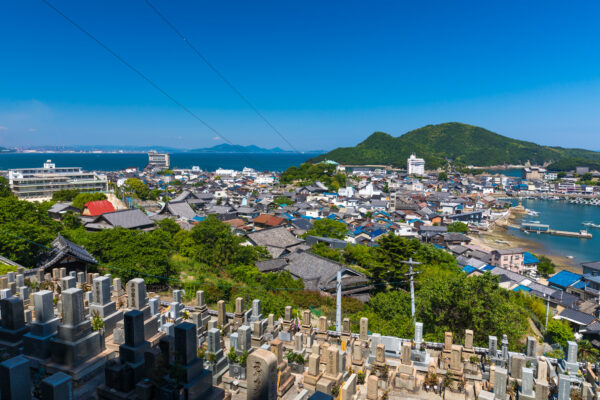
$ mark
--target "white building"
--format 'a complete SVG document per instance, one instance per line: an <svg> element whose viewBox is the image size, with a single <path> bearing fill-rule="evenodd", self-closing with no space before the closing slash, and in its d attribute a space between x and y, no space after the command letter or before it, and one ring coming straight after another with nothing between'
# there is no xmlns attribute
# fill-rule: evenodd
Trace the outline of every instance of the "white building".
<svg viewBox="0 0 600 400"><path fill-rule="evenodd" d="M170 166L170 155L166 153L160 153L153 151L152 151L148 153L149 163L149 165L155 166L161 168L168 169Z"/></svg>
<svg viewBox="0 0 600 400"><path fill-rule="evenodd" d="M53 193L64 189L72 189L84 192L108 191L108 182L106 176L98 174L94 172L86 172L82 171L81 167L58 167L48 159L42 168L33 168L13 169L9 170L8 178L11 189L16 196L22 199L30 199L41 200L51 198Z"/></svg>
<svg viewBox="0 0 600 400"><path fill-rule="evenodd" d="M411 154L407 161L408 175L423 176L425 175L425 160L421 158L416 158L415 154Z"/></svg>

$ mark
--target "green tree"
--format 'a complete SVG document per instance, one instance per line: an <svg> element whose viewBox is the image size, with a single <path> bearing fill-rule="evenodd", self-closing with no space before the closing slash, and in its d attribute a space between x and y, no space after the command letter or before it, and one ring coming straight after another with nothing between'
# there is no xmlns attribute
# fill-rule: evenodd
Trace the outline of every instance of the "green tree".
<svg viewBox="0 0 600 400"><path fill-rule="evenodd" d="M585 362L596 363L600 354L599 350L593 346L589 340L582 340L578 342L578 357L579 361Z"/></svg>
<svg viewBox="0 0 600 400"><path fill-rule="evenodd" d="M0 177L0 197L8 197L12 196L12 193L10 187L9 182L5 177L1 176Z"/></svg>
<svg viewBox="0 0 600 400"><path fill-rule="evenodd" d="M179 225L173 220L169 218L165 218L157 222L157 224L158 228L169 233L172 236L177 234L181 229Z"/></svg>
<svg viewBox="0 0 600 400"><path fill-rule="evenodd" d="M546 256L542 255L535 255L535 257L539 260L537 268L538 273L543 276L546 277L555 273L555 268L556 266L551 259Z"/></svg>
<svg viewBox="0 0 600 400"><path fill-rule="evenodd" d="M51 204L46 202L42 203L22 201L13 196L8 197L0 197L0 254L26 267L34 267L39 257L47 248L62 228L60 223L51 219L48 214Z"/></svg>
<svg viewBox="0 0 600 400"><path fill-rule="evenodd" d="M282 195L278 196L277 196L273 199L273 203L278 204L276 205L280 206L283 204L290 205L294 204L294 201L290 198L286 196Z"/></svg>
<svg viewBox="0 0 600 400"><path fill-rule="evenodd" d="M447 173L442 171L438 175L438 181L446 181L448 180L448 176Z"/></svg>
<svg viewBox="0 0 600 400"><path fill-rule="evenodd" d="M450 223L447 227L447 231L450 232L456 232L466 234L470 231L469 230L468 225L464 223L459 221L457 221Z"/></svg>
<svg viewBox="0 0 600 400"><path fill-rule="evenodd" d="M100 192L93 193L89 193L80 193L75 196L73 200L73 206L81 210L83 210L85 204L91 201L105 200L107 198L105 194Z"/></svg>
<svg viewBox="0 0 600 400"><path fill-rule="evenodd" d="M133 195L142 200L147 200L150 193L149 189L140 179L134 178L128 178L125 182L124 187L125 191Z"/></svg>
<svg viewBox="0 0 600 400"><path fill-rule="evenodd" d="M306 235L339 239L343 239L345 237L348 230L347 226L342 222L327 218L319 220L316 220L311 228L306 233Z"/></svg>
<svg viewBox="0 0 600 400"><path fill-rule="evenodd" d="M82 224L79 214L76 214L71 211L68 211L63 215L62 220L63 223L66 228L71 229L75 229L83 225Z"/></svg>
<svg viewBox="0 0 600 400"><path fill-rule="evenodd" d="M571 341L575 339L573 332L568 322L562 320L550 319L546 331L546 339L551 343L555 343L559 344L565 349L567 345L567 341Z"/></svg>
<svg viewBox="0 0 600 400"><path fill-rule="evenodd" d="M312 251L313 253L322 257L327 258L340 263L343 263L344 259L341 251L336 249L332 249L324 243L320 242L312 246Z"/></svg>
<svg viewBox="0 0 600 400"><path fill-rule="evenodd" d="M64 189L53 193L52 197L52 201L60 202L64 202L73 201L75 198L80 192L76 189Z"/></svg>

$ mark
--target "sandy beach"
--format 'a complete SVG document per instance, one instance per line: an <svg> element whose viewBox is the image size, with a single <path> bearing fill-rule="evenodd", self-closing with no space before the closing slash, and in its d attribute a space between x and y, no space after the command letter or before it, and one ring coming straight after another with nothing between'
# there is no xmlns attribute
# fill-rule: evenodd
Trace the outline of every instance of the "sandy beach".
<svg viewBox="0 0 600 400"><path fill-rule="evenodd" d="M515 216L511 213L508 218L497 221L488 231L482 231L477 234L469 236L473 239L472 244L478 245L490 249L500 249L518 247L535 254L545 255L553 261L559 269L563 269L578 273L582 272L581 267L575 261L564 256L554 254L550 254L545 250L541 244L535 241L511 235L508 231L506 225L514 220Z"/></svg>

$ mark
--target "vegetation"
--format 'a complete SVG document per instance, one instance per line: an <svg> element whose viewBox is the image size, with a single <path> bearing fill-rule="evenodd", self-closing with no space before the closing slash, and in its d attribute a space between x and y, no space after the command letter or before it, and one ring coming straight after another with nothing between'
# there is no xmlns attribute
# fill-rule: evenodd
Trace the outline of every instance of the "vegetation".
<svg viewBox="0 0 600 400"><path fill-rule="evenodd" d="M91 201L105 200L108 197L104 193L97 192L93 193L80 193L76 195L73 199L73 206L81 210L83 210L85 204Z"/></svg>
<svg viewBox="0 0 600 400"><path fill-rule="evenodd" d="M141 200L147 200L150 195L150 191L148 187L140 179L134 178L128 178L123 186L124 191L129 194Z"/></svg>
<svg viewBox="0 0 600 400"><path fill-rule="evenodd" d="M10 188L9 182L5 177L1 176L0 177L0 198L11 197L13 196L11 191Z"/></svg>
<svg viewBox="0 0 600 400"><path fill-rule="evenodd" d="M532 164L542 164L546 162L554 162L548 168L555 170L571 170L578 166L589 166L595 169L600 169L600 153L586 150L544 146L499 135L483 128L459 123L446 123L437 125L428 125L395 138L383 132L376 132L355 147L339 148L309 161L318 162L328 159L347 164L382 164L405 167L407 159L412 152L425 159L427 168L439 168L447 164L446 159L451 159L458 165L470 165L485 166L509 164L523 164L529 160Z"/></svg>
<svg viewBox="0 0 600 400"><path fill-rule="evenodd" d="M316 220L313 224L311 228L306 233L306 235L339 239L344 239L345 236L348 230L347 226L343 223L335 220L326 218L327 219Z"/></svg>
<svg viewBox="0 0 600 400"><path fill-rule="evenodd" d="M284 205L290 205L294 204L294 201L290 198L286 196L282 195L278 196L273 199L273 203L279 206Z"/></svg>
<svg viewBox="0 0 600 400"><path fill-rule="evenodd" d="M52 197L52 201L59 202L72 202L75 198L80 192L76 189L64 189L53 193Z"/></svg>
<svg viewBox="0 0 600 400"><path fill-rule="evenodd" d="M332 164L324 163L313 164L309 163L305 163L299 166L301 167L292 166L282 173L280 180L280 183L285 184L291 184L293 183L299 186L304 186L313 184L318 181L319 181L325 185L331 190L336 191L341 187L346 185L347 179L346 174L336 174L336 166Z"/></svg>
<svg viewBox="0 0 600 400"><path fill-rule="evenodd" d="M571 341L575 339L574 335L570 326L568 322L562 320L550 319L547 326L546 335L546 339L550 343L554 343L558 344L564 348L567 346L567 341Z"/></svg>
<svg viewBox="0 0 600 400"><path fill-rule="evenodd" d="M538 273L544 277L547 277L554 274L556 266L551 259L546 256L542 255L535 255L535 256L539 261L537 268Z"/></svg>
<svg viewBox="0 0 600 400"><path fill-rule="evenodd" d="M464 223L459 221L457 221L450 223L447 227L447 231L450 232L456 232L466 234L470 231L469 230L468 225Z"/></svg>

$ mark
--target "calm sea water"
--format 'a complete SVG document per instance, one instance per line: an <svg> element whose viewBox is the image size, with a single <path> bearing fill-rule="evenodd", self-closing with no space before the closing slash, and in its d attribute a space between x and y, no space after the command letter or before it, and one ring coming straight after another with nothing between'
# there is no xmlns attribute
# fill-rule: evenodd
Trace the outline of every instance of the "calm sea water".
<svg viewBox="0 0 600 400"><path fill-rule="evenodd" d="M581 222L590 221L600 225L600 206L591 206L571 204L566 201L553 201L528 199L523 201L524 207L539 212L539 216L524 216L523 221L539 221L543 224L548 224L552 229L570 231L578 231L585 228ZM593 235L593 239L582 239L531 233L527 234L511 228L509 232L513 235L537 242L542 245L546 253L563 256L573 256L572 265L578 265L582 262L600 260L600 229L587 228Z"/></svg>
<svg viewBox="0 0 600 400"><path fill-rule="evenodd" d="M120 170L130 167L137 167L141 169L147 165L148 159L147 154L133 153L114 154L46 153L42 154L34 153L9 153L0 155L0 170L16 168L41 167L46 160L50 159L59 167L81 167L85 170L94 170L111 171ZM173 153L171 157L171 168L190 168L197 165L204 170L211 171L221 168L240 170L247 167L263 171L282 171L293 165L298 165L318 154L314 153L300 154L296 153L264 154L237 154L233 153L213 154Z"/></svg>

